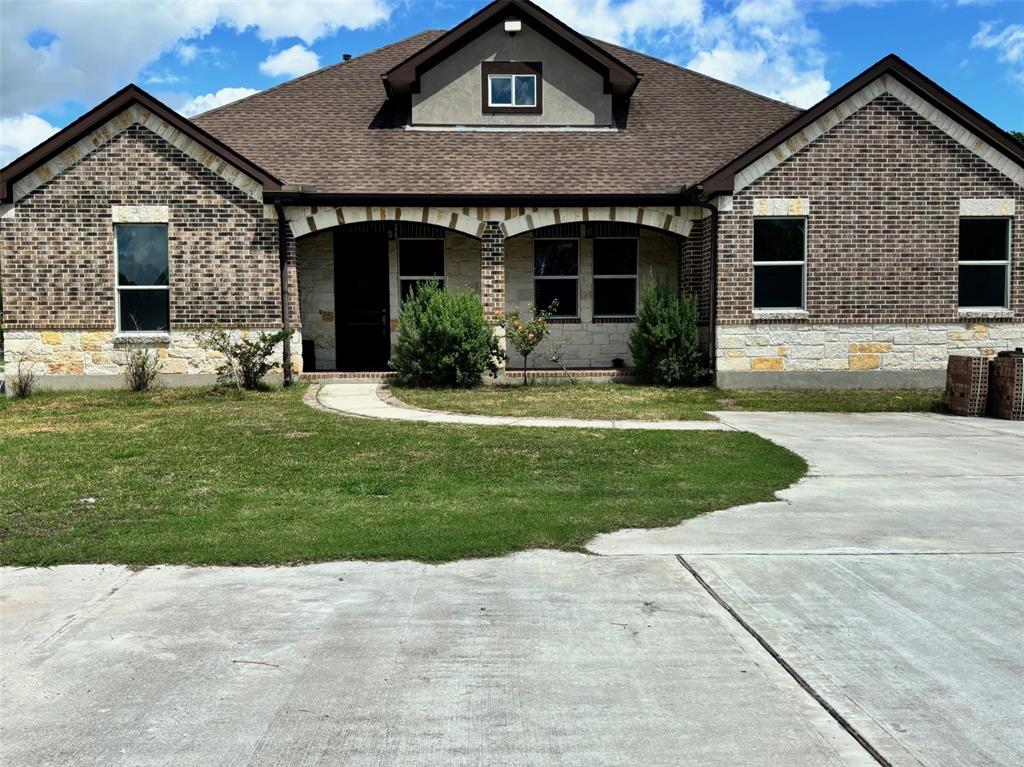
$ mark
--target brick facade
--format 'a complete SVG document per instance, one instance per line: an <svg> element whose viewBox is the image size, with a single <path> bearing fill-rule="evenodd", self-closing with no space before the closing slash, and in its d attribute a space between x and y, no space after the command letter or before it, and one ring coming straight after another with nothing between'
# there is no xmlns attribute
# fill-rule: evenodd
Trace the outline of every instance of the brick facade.
<svg viewBox="0 0 1024 767"><path fill-rule="evenodd" d="M481 297L485 314L490 319L495 320L505 309L505 237L500 223L496 221L487 221L482 234L480 247L481 259Z"/></svg>
<svg viewBox="0 0 1024 767"><path fill-rule="evenodd" d="M712 229L710 216L694 222L689 237L679 240L678 279L679 287L682 293L694 296L697 300L700 324L705 325L709 324L711 300L710 280L712 251L711 242Z"/></svg>
<svg viewBox="0 0 1024 767"><path fill-rule="evenodd" d="M115 327L113 226L110 209L119 205L168 206L169 212L170 321L173 330L196 328L215 323L237 328L272 328L281 326L278 221L266 213L263 204L141 125L134 124L23 198L0 224L0 266L4 289L5 326L11 330L111 330ZM294 296L294 250L292 246L292 292ZM293 322L298 326L299 317L293 310Z"/></svg>
<svg viewBox="0 0 1024 767"><path fill-rule="evenodd" d="M754 200L760 198L804 198L808 199L806 319L797 320L813 323L938 323L958 321L958 227L961 199L1005 198L1017 200L1012 253L1011 307L1019 318L1024 309L1024 189L891 95L882 95L732 197L732 210L720 213L718 291L718 324L744 324L758 321L752 310Z"/></svg>

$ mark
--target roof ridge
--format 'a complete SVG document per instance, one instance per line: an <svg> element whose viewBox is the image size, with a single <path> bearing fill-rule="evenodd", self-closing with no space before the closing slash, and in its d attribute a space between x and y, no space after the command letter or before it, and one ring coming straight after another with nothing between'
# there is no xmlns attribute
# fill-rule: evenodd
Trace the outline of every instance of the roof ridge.
<svg viewBox="0 0 1024 767"><path fill-rule="evenodd" d="M774 105L783 105L801 113L805 110L790 103L773 98L749 89L686 67L666 59L659 58L650 54L593 37L589 37L594 43L603 46L611 46L652 61L667 65L672 68L727 87L758 98Z"/></svg>
<svg viewBox="0 0 1024 767"><path fill-rule="evenodd" d="M425 29L405 37L354 56L348 60L338 61L257 92L245 97L211 109L186 119L193 120L210 115L219 111L248 101L323 73L338 67L349 65L356 60L380 53L419 37L435 33L443 33L447 31L442 29Z"/></svg>

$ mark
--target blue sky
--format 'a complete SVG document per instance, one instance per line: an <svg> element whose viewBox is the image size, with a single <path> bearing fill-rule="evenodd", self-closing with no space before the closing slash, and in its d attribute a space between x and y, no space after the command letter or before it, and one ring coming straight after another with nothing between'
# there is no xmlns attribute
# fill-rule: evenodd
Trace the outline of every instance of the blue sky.
<svg viewBox="0 0 1024 767"><path fill-rule="evenodd" d="M472 0L185 0L177 2L142 0L0 0L0 163L4 165L127 83L134 81L186 115L194 114L340 60L343 53L359 54L427 28L449 28L487 4ZM809 106L886 54L893 51L1004 128L1024 130L1024 0L537 0L540 4L582 32L619 43L803 107Z"/></svg>

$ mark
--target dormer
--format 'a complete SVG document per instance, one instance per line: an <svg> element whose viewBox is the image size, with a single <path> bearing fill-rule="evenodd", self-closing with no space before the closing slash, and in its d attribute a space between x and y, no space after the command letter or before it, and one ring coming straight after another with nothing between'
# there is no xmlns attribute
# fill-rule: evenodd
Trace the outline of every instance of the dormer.
<svg viewBox="0 0 1024 767"><path fill-rule="evenodd" d="M638 73L528 0L498 0L382 75L387 94L412 127L613 128L615 115L626 103L639 82Z"/></svg>

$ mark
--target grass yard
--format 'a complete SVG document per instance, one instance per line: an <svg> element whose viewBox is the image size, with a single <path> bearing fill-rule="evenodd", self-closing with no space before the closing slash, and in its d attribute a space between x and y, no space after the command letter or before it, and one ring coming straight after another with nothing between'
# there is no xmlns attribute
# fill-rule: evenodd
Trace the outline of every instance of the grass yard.
<svg viewBox="0 0 1024 767"><path fill-rule="evenodd" d="M696 388L671 388L626 384L559 384L482 386L472 390L413 389L391 386L394 396L411 406L469 414L648 420L711 420L708 410L737 410L827 412L895 412L938 411L943 393L938 390L724 390L710 387Z"/></svg>
<svg viewBox="0 0 1024 767"><path fill-rule="evenodd" d="M302 389L235 396L200 390L164 390L144 395L121 392L39 394L29 400L8 402L0 421L0 565L45 565L82 562L228 564L280 564L345 558L443 560L502 554L535 546L577 550L594 534L620 528L668 525L711 510L767 499L802 476L807 468L802 458L752 434L728 432L626 432L441 425L362 420L312 410L302 402Z"/></svg>

